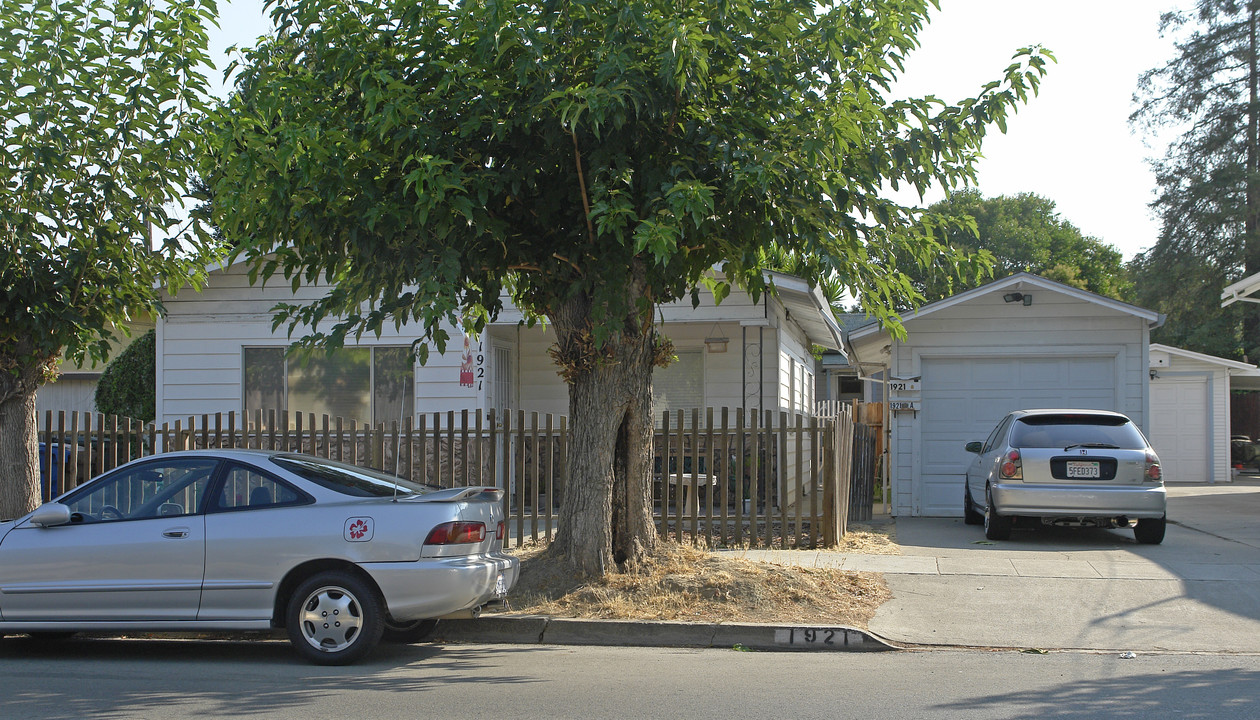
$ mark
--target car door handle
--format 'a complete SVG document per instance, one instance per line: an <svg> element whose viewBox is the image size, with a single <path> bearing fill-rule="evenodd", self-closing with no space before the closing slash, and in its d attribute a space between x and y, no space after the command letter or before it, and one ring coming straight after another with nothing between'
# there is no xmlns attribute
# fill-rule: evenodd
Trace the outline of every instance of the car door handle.
<svg viewBox="0 0 1260 720"><path fill-rule="evenodd" d="M187 529L171 529L163 532L163 537L175 539L186 538L189 533Z"/></svg>

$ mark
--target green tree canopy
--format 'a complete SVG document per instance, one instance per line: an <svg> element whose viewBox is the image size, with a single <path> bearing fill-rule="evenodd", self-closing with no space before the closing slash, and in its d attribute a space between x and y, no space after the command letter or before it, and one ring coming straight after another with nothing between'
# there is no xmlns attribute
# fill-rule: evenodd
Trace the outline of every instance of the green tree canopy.
<svg viewBox="0 0 1260 720"><path fill-rule="evenodd" d="M196 277L200 264L196 254L207 247L196 233L183 232L169 210L181 202L186 180L196 161L197 118L205 101L206 25L216 11L212 0L77 0L73 2L0 1L0 244L0 421L0 517L14 517L38 503L34 402L36 388L49 377L63 348L72 357L106 358L112 331L130 317L153 310L159 299L159 283L180 284ZM155 250L147 238L151 232L167 239Z"/></svg>
<svg viewBox="0 0 1260 720"><path fill-rule="evenodd" d="M920 270L909 269L926 301L935 301L994 279L1026 271L1075 287L1118 299L1126 295L1129 285L1120 250L1097 239L1083 235L1079 229L1061 217L1053 200L1031 193L985 198L977 189L964 189L929 207L929 212L959 220L947 236L947 243L956 250L981 257L992 265L988 272L961 276L946 264L935 263Z"/></svg>
<svg viewBox="0 0 1260 720"><path fill-rule="evenodd" d="M220 227L262 278L280 274L295 283L322 278L335 286L325 299L283 311L276 322L310 326L334 318L332 329L309 333L306 343L333 344L391 323L409 323L424 342L443 348L456 318L476 332L501 310L505 291L525 311L547 319L558 335L553 354L570 386L571 458L555 549L582 570L599 573L654 549L650 472L651 369L671 354L652 323L655 307L709 285L720 302L733 282L761 295L769 246L806 258L808 277L838 276L870 312L893 323L892 301L915 296L897 261L898 252L920 263L947 251L934 238L937 224L883 196L885 186L965 183L988 125L999 124L1037 87L1048 56L1030 49L975 98L952 105L935 98L893 102L887 92L926 17L929 0L618 0L498 2L277 0L271 6L277 34L248 55L234 98L215 119L216 154L207 163Z"/></svg>
<svg viewBox="0 0 1260 720"><path fill-rule="evenodd" d="M1254 0L1198 0L1191 11L1164 14L1160 31L1175 38L1176 53L1169 62L1142 75L1130 121L1153 132L1173 128L1179 133L1162 158L1153 163L1159 190L1152 206L1162 222L1156 245L1132 262L1136 302L1167 314L1167 323L1152 336L1164 342L1224 357L1260 357L1260 308L1248 303L1220 309L1220 292L1226 285L1260 271L1260 107L1257 26L1260 4Z"/></svg>

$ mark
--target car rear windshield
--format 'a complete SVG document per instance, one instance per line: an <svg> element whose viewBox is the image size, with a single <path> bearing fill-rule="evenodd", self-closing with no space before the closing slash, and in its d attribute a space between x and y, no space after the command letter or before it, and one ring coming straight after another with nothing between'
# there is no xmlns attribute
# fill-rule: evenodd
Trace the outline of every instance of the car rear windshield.
<svg viewBox="0 0 1260 720"><path fill-rule="evenodd" d="M355 497L387 497L395 495L417 495L432 492L438 488L412 482L387 474L346 464L316 458L297 456L277 456L272 458L274 463L309 481L331 490Z"/></svg>
<svg viewBox="0 0 1260 720"><path fill-rule="evenodd" d="M1039 415L1020 418L1014 425L1011 436L1011 446L1018 448L1065 448L1073 446L1105 446L1123 449L1142 449L1146 447L1145 439L1135 425L1125 417L1074 414L1066 415Z"/></svg>

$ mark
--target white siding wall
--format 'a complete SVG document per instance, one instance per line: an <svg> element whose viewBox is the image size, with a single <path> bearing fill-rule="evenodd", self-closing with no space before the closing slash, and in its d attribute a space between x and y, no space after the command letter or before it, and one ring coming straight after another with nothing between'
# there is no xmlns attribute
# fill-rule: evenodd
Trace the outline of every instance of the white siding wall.
<svg viewBox="0 0 1260 720"><path fill-rule="evenodd" d="M901 379L920 376L924 357L991 357L1069 354L1114 356L1117 370L1116 410L1127 414L1144 430L1147 426L1147 320L1055 292L1033 288L1034 302L1032 306L1003 302L1002 293L991 293L951 307L940 309L921 319L906 317L907 340L891 342L890 374ZM919 460L922 455L917 432L921 418L907 411L892 415L891 466L894 515L913 514L915 482L919 479ZM1002 408L1002 413L1018 408Z"/></svg>
<svg viewBox="0 0 1260 720"><path fill-rule="evenodd" d="M296 295L284 281L251 287L245 270L236 267L213 272L208 285L199 293L188 291L166 299L168 314L158 325L158 422L173 422L191 415L242 410L242 349L246 347L275 347L289 344L286 326L273 331L271 308L280 303L306 302L322 296L322 287L300 287ZM704 364L705 404L716 408L744 406L744 325L772 325L762 330L765 382L780 378L778 390L770 386L764 393L767 409L796 410L813 408L813 363L808 340L796 325L786 320L777 302L764 296L762 303L754 305L747 294L735 291L717 307L708 292L701 292L701 305L693 310L689 299L660 308L666 334L680 350L701 350ZM509 309L482 339L487 381L493 378L494 345L512 348L515 409L560 414L567 413L568 393L546 350L554 343L554 332L541 326L527 328L517 325L521 313ZM464 336L452 327L446 354L431 352L427 365L416 368L416 412L488 408L489 388L462 388L458 383ZM364 337L360 345L408 346L415 337L387 326L380 338ZM717 335L729 338L726 353L708 352L703 340ZM783 386L782 373L788 372L788 387ZM794 398L789 387L799 388ZM296 338L306 331L299 327Z"/></svg>
<svg viewBox="0 0 1260 720"><path fill-rule="evenodd" d="M242 410L242 349L246 347L284 347L290 342L284 325L272 333L270 308L281 302L308 301L320 296L321 289L304 287L294 294L287 283L273 282L264 287L250 287L246 273L240 267L213 272L209 285L198 294L187 290L165 300L168 315L158 322L158 357L157 423L161 424L198 415ZM416 411L421 412L474 409L483 405L484 390L459 387L459 372L463 350L463 335L452 327L446 354L431 353L426 365L416 369ZM415 337L387 326L380 338L364 336L360 346L390 346L409 345Z"/></svg>
<svg viewBox="0 0 1260 720"><path fill-rule="evenodd" d="M58 412L97 412L94 400L99 375L63 375L54 382L42 385L38 390L36 396L36 410L41 424L47 411L54 412L54 423Z"/></svg>

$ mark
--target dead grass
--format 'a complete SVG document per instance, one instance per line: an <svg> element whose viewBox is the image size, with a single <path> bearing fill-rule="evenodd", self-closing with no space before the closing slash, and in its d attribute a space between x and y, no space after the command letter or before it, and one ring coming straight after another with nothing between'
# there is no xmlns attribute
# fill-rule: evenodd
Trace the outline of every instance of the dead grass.
<svg viewBox="0 0 1260 720"><path fill-rule="evenodd" d="M712 622L771 622L843 625L864 628L879 606L892 596L880 575L812 567L791 567L717 555L689 546L662 542L660 552L640 567L591 582L574 581L563 561L544 552L545 546L531 544L515 551L522 563L521 577L511 596L512 613L581 618L676 620ZM839 552L900 554L895 543L884 529L853 528Z"/></svg>
<svg viewBox="0 0 1260 720"><path fill-rule="evenodd" d="M888 555L901 555L901 550L896 541L896 529L894 524L889 522L877 524L850 523L848 529L839 546L831 549L836 552L847 553Z"/></svg>

